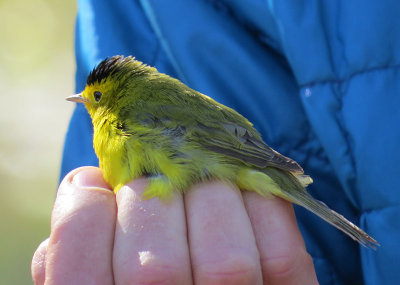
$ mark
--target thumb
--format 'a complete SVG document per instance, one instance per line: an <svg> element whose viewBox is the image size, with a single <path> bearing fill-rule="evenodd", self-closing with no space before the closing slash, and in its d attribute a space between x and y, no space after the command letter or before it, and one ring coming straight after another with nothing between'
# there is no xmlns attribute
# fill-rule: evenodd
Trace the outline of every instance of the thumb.
<svg viewBox="0 0 400 285"><path fill-rule="evenodd" d="M65 176L58 189L55 203L52 214L52 219L51 223L52 227L62 218L67 216L67 212L73 212L82 206L86 206L93 203L89 203L86 199L89 199L94 202L93 199L102 199L103 196L109 196L113 193L110 187L104 180L101 170L97 167L85 166L73 170Z"/></svg>
<svg viewBox="0 0 400 285"><path fill-rule="evenodd" d="M45 278L56 284L112 284L112 250L116 213L115 195L105 181L99 168L93 167L83 167L74 170L65 177L60 185L52 214L51 225L51 231L46 258Z"/></svg>

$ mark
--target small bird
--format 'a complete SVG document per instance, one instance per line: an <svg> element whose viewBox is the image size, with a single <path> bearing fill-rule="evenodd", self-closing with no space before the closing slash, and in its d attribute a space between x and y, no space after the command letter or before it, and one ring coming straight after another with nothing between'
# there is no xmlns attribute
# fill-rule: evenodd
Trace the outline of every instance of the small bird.
<svg viewBox="0 0 400 285"><path fill-rule="evenodd" d="M236 185L241 189L256 192L264 197L274 195L301 206L312 212L363 245L372 248L379 245L376 240L342 216L311 196L305 189L313 181L295 161L278 153L266 144L259 133L248 120L237 112L190 88L178 80L164 74L132 57L114 56L101 61L89 74L86 86L82 93L66 97L70 101L84 103L92 119L94 130L93 144L105 179L116 192L125 184L143 175L149 176L149 183L143 195L145 199L156 197L166 199L175 191L184 192L196 183L213 179L225 181Z"/></svg>

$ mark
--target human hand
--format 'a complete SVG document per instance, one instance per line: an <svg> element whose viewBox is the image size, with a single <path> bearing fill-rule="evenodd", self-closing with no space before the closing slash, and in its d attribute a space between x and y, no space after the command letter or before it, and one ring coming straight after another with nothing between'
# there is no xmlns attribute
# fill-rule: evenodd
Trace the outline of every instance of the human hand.
<svg viewBox="0 0 400 285"><path fill-rule="evenodd" d="M141 196L148 181L143 177L124 186L115 196L104 181L100 169L92 167L85 167L74 170L66 176L59 188L52 216L50 238L41 244L35 252L32 263L32 276L35 284L222 284L318 284L311 258L306 251L303 240L297 226L292 205L279 198L262 199L257 193L241 192L234 187L220 182L210 182L196 185L184 195L176 194L173 200L165 202L158 199L142 200Z"/></svg>

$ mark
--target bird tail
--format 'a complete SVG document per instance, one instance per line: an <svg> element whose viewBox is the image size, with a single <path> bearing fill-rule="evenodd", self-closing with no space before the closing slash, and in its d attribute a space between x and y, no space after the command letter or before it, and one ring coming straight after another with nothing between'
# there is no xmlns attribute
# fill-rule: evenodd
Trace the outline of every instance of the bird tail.
<svg viewBox="0 0 400 285"><path fill-rule="evenodd" d="M290 201L305 208L318 216L335 227L342 231L354 240L358 241L361 245L375 249L379 244L377 241L361 229L348 220L343 216L329 208L326 204L313 198L305 189L298 191L300 190L287 191L281 188L281 190L285 196L290 199Z"/></svg>
<svg viewBox="0 0 400 285"><path fill-rule="evenodd" d="M277 169L272 167L267 167L261 171L245 168L241 169L238 174L237 179L237 184L241 189L252 190L265 197L271 194L282 198L305 208L340 230L353 239L357 241L362 245L374 249L379 246L378 242L358 227L341 215L331 209L322 202L315 199L306 191L305 187L313 182L309 176L302 174L295 174Z"/></svg>

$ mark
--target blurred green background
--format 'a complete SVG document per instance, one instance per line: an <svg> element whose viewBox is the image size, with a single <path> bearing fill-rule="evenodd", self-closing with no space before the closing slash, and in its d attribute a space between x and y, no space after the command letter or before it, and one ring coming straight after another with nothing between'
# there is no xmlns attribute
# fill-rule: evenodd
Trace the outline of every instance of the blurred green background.
<svg viewBox="0 0 400 285"><path fill-rule="evenodd" d="M48 236L50 227L50 216L57 186L64 136L74 104L66 102L64 98L72 93L74 88L74 73L75 69L73 47L73 34L76 10L76 1L34 0L0 0L0 173L0 284L32 284L30 273L30 264L33 253L38 244Z"/></svg>

